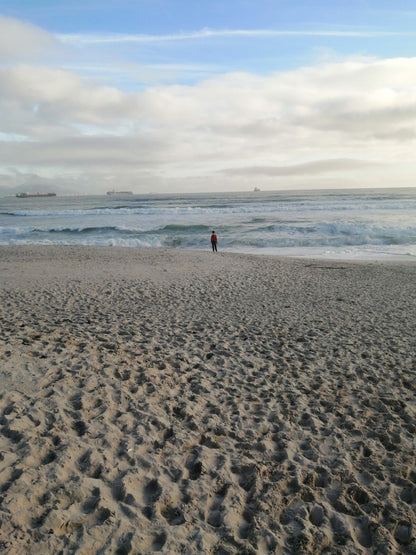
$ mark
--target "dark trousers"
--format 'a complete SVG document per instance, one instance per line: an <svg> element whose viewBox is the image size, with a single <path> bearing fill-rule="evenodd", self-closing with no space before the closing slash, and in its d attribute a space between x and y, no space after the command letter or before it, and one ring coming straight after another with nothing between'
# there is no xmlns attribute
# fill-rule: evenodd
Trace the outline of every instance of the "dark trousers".
<svg viewBox="0 0 416 555"><path fill-rule="evenodd" d="M212 246L212 251L215 252L213 251L217 252L217 242L215 241L213 241L211 242Z"/></svg>

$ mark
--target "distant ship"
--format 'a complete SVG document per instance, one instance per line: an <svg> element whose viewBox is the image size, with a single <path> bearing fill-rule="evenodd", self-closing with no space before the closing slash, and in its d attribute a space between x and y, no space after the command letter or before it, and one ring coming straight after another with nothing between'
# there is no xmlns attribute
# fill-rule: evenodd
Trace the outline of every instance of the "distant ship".
<svg viewBox="0 0 416 555"><path fill-rule="evenodd" d="M39 193L33 193L24 192L20 193L17 193L16 196L18 198L38 198L51 197L55 197L57 193L43 193L37 192Z"/></svg>
<svg viewBox="0 0 416 555"><path fill-rule="evenodd" d="M257 187L255 187L254 190L254 192L260 192L260 189Z"/></svg>
<svg viewBox="0 0 416 555"><path fill-rule="evenodd" d="M113 191L109 191L105 194L112 196L113 195L133 195L133 192L129 191L119 191L111 190Z"/></svg>

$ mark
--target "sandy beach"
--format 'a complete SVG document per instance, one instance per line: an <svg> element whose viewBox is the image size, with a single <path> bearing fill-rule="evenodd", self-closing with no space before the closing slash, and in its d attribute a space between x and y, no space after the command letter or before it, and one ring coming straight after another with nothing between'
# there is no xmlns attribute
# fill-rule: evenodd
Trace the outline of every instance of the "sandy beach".
<svg viewBox="0 0 416 555"><path fill-rule="evenodd" d="M299 553L358 554L416 554L416 500L416 264L287 259L195 251L82 247L26 247L0 247L0 380L0 552L8 554L201 553L206 554Z"/></svg>

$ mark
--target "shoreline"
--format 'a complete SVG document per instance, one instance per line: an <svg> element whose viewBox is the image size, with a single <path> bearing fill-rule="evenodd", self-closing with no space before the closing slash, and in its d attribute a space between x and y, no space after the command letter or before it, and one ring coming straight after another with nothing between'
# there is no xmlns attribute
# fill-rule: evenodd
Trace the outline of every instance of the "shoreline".
<svg viewBox="0 0 416 555"><path fill-rule="evenodd" d="M415 455L416 413L414 366L416 311L416 264L410 261L355 261L293 258L203 251L64 246L0 247L0 288L1 302L0 485L2 500L0 544L5 553L89 552L283 553L415 553L416 489Z"/></svg>
<svg viewBox="0 0 416 555"><path fill-rule="evenodd" d="M258 248L243 250L228 250L220 248L218 253L222 255L264 257L286 260L293 260L306 261L311 260L320 261L353 263L408 264L416 264L416 256L409 254L400 254L384 253L382 254L374 252L366 255L359 255L355 254L350 256L320 254L316 252L312 252L304 254L295 253L285 254L274 248ZM111 250L176 252L185 253L204 253L211 252L210 246L197 248L179 247L163 247L120 245L95 245L73 244L45 244L29 243L16 245L14 244L0 245L0 249L78 249L96 249L100 250L111 249ZM286 252L292 250L287 247Z"/></svg>

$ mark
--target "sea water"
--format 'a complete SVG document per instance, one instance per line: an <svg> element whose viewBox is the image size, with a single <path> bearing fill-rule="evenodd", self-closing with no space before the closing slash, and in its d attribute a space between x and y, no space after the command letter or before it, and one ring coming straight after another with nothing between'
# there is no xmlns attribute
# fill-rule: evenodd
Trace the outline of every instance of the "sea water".
<svg viewBox="0 0 416 555"><path fill-rule="evenodd" d="M9 197L0 199L0 245L82 245L195 249L210 249L210 236L212 229L217 233L219 251L305 257L356 259L414 259L416 255L416 189L398 189L290 192L285 191L232 193L114 196L60 196L49 198L23 198Z"/></svg>

